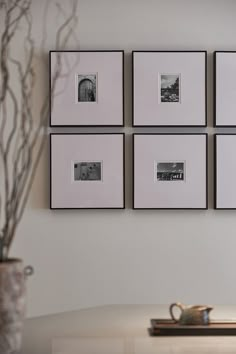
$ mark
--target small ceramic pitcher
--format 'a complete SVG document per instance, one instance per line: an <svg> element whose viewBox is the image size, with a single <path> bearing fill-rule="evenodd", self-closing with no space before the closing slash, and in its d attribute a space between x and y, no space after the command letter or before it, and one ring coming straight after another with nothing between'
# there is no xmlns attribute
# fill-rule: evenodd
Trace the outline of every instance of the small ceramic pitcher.
<svg viewBox="0 0 236 354"><path fill-rule="evenodd" d="M170 314L173 320L181 325L208 325L209 323L209 313L213 308L214 307L204 305L186 306L180 303L173 303L172 305L171 303L169 310L170 310ZM176 318L173 313L173 309L174 307L178 307L181 311L181 313L179 319L176 319Z"/></svg>

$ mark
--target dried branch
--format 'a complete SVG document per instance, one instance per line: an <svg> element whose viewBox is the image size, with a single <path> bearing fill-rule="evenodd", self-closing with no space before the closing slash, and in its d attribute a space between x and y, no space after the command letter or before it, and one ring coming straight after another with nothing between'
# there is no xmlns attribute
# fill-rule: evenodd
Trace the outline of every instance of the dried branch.
<svg viewBox="0 0 236 354"><path fill-rule="evenodd" d="M35 110L32 104L34 90L36 82L36 74L34 68L35 45L32 36L32 27L33 23L31 13L32 0L6 0L0 2L0 12L4 18L4 26L0 41L1 52L0 57L0 170L4 181L0 186L0 261L5 260L8 256L10 248L20 221L23 215L31 189L37 168L45 143L46 136L45 129L50 112L49 99L49 93L47 92L41 108L38 113L39 117L37 125L34 122ZM70 37L76 39L75 28L78 20L76 14L79 0L73 0L69 16L66 16L61 6L57 4L62 19L61 24L57 30L55 41L55 49L57 50L55 70L51 79L51 105L52 107L57 82L62 76L62 66L60 50L64 49ZM26 58L23 60L12 53L13 41L17 36L19 28L25 28L24 45ZM17 88L12 77L12 71L17 73ZM43 32L43 44L45 42L47 32Z"/></svg>

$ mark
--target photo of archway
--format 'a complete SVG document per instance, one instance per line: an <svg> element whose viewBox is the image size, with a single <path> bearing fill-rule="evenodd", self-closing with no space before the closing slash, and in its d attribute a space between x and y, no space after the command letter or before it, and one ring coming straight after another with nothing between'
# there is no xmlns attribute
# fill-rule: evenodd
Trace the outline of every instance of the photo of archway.
<svg viewBox="0 0 236 354"><path fill-rule="evenodd" d="M97 94L96 90L97 80L97 75L95 74L81 75L79 73L77 81L77 101L80 102L96 102L97 100Z"/></svg>

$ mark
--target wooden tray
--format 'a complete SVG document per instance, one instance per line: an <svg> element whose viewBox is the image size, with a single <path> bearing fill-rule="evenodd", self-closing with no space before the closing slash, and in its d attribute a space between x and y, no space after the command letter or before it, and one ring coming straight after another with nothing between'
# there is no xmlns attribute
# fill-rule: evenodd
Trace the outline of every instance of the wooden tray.
<svg viewBox="0 0 236 354"><path fill-rule="evenodd" d="M172 320L162 319L151 319L151 328L149 328L149 334L152 336L232 336L236 335L236 320L232 320L211 321L210 325L202 326L196 325L192 326L188 325L182 326Z"/></svg>

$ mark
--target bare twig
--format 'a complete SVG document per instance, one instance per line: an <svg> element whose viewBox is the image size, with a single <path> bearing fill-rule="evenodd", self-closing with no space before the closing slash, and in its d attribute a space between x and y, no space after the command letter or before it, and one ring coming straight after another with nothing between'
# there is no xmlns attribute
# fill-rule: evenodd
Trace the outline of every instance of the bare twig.
<svg viewBox="0 0 236 354"><path fill-rule="evenodd" d="M10 247L15 236L16 230L23 215L29 195L46 138L45 129L49 114L49 93L47 92L41 108L38 113L39 119L35 126L33 118L36 114L35 110L32 104L34 90L36 82L36 75L33 64L35 52L35 47L32 35L32 21L31 12L32 0L0 0L0 11L4 18L4 24L0 42L1 53L0 58L0 165L3 181L0 185L0 262L8 256ZM62 19L61 24L57 30L55 41L55 49L57 50L55 70L51 77L51 107L55 95L56 85L61 76L65 77L67 73L62 73L62 64L60 50L64 49L70 38L76 39L75 28L77 21L77 12L78 0L73 0L68 17L61 6L57 4ZM12 44L18 33L19 28L25 28L24 45L26 58L22 60L11 52ZM17 88L12 78L12 69L17 73L18 83ZM43 31L43 44L46 39L46 33Z"/></svg>

